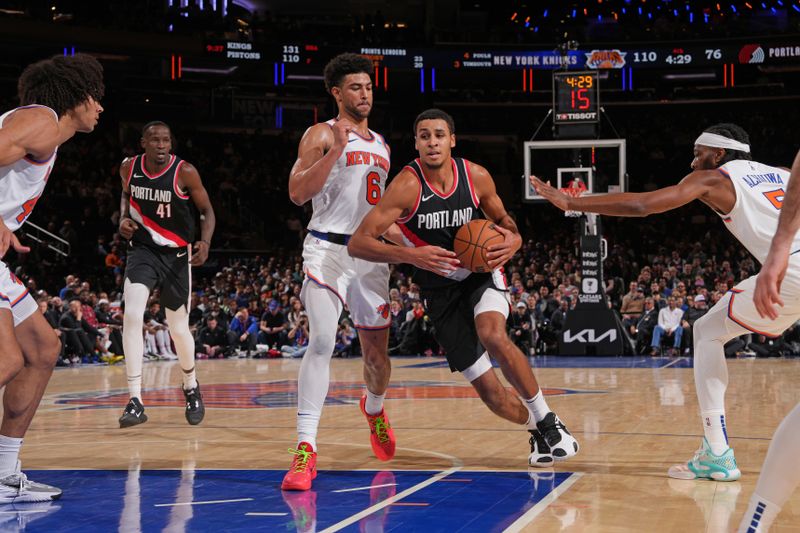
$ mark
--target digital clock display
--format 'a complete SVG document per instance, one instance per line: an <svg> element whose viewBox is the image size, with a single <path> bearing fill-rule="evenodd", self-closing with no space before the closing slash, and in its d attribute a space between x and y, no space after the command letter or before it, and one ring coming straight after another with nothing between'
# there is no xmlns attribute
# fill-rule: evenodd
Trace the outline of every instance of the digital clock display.
<svg viewBox="0 0 800 533"><path fill-rule="evenodd" d="M553 100L554 124L595 123L599 122L599 97L598 76L596 71L587 71L585 72L557 72L553 74Z"/></svg>

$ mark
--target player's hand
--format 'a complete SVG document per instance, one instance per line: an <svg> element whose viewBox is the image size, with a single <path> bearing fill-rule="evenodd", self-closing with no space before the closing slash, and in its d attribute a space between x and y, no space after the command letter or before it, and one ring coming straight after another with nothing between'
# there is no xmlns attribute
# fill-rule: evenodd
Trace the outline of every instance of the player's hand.
<svg viewBox="0 0 800 533"><path fill-rule="evenodd" d="M788 252L771 250L768 255L756 279L756 285L753 297L754 303L759 315L763 318L767 317L774 321L778 316L778 311L776 304L783 307L784 303L780 295L781 285L787 270L788 264Z"/></svg>
<svg viewBox="0 0 800 533"><path fill-rule="evenodd" d="M125 216L120 222L119 228L119 232L121 236L127 240L130 240L135 232L139 227L137 223L132 219Z"/></svg>
<svg viewBox="0 0 800 533"><path fill-rule="evenodd" d="M4 257L9 248L13 248L17 253L26 253L30 252L30 248L22 245L14 233L0 221L0 258Z"/></svg>
<svg viewBox="0 0 800 533"><path fill-rule="evenodd" d="M549 182L545 183L537 177L532 175L529 179L531 184L539 195L543 197L548 201L560 209L565 211L569 210L569 204L570 197L562 193L557 189L551 186Z"/></svg>
<svg viewBox="0 0 800 533"><path fill-rule="evenodd" d="M409 248L408 252L410 256L409 262L418 268L430 271L440 275L446 276L458 269L461 265L460 261L456 258L454 252L437 246L429 246L414 248Z"/></svg>
<svg viewBox="0 0 800 533"><path fill-rule="evenodd" d="M504 236L504 241L500 244L493 245L488 248L486 256L489 268L493 270L510 260L523 243L520 235L495 224L495 229Z"/></svg>
<svg viewBox="0 0 800 533"><path fill-rule="evenodd" d="M334 150L343 151L349 142L349 134L355 127L353 123L347 119L342 119L335 122L331 127L334 137L334 142L332 148Z"/></svg>
<svg viewBox="0 0 800 533"><path fill-rule="evenodd" d="M206 261L208 257L210 245L206 242L201 240L194 243L193 247L193 251L192 255L190 259L190 264L193 266L199 266L203 265Z"/></svg>

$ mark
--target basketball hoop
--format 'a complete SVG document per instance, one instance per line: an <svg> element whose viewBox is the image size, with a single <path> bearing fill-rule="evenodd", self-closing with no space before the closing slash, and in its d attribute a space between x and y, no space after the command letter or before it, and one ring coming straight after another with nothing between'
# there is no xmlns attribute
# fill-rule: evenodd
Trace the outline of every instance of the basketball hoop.
<svg viewBox="0 0 800 533"><path fill-rule="evenodd" d="M569 186L559 189L563 194L576 198L580 197L588 189L585 187L577 187ZM583 215L583 211L574 211L568 210L564 212L565 217L579 217Z"/></svg>

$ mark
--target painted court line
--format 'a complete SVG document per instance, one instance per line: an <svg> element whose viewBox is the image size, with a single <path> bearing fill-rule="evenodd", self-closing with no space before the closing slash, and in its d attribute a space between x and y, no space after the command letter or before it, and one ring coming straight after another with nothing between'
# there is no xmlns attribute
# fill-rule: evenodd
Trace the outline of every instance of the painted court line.
<svg viewBox="0 0 800 533"><path fill-rule="evenodd" d="M274 516L286 516L289 514L287 513L280 513L258 512L249 512L244 514L246 515L244 516L265 516L269 517Z"/></svg>
<svg viewBox="0 0 800 533"><path fill-rule="evenodd" d="M0 514L12 514L14 515L27 514L46 513L52 509L44 509L40 510L28 510L6 511L0 511Z"/></svg>
<svg viewBox="0 0 800 533"><path fill-rule="evenodd" d="M672 361L661 367L659 368L667 368L678 363L679 362L686 360L686 358L682 357L680 357Z"/></svg>
<svg viewBox="0 0 800 533"><path fill-rule="evenodd" d="M462 466L457 466L438 473L427 479L387 499L327 528L319 533L332 533L344 529L344 528L357 522L363 518L377 511L395 503L420 490L460 470Z"/></svg>
<svg viewBox="0 0 800 533"><path fill-rule="evenodd" d="M253 498L242 498L240 499L219 500L207 501L202 501L182 502L174 503L156 504L153 506L158 507L180 506L193 505L215 504L230 503L250 501L253 501Z"/></svg>
<svg viewBox="0 0 800 533"><path fill-rule="evenodd" d="M334 490L333 493L342 493L356 491L365 490L375 488L379 488L392 486L396 486L398 483L389 483L385 484L382 484L367 486L353 488Z"/></svg>
<svg viewBox="0 0 800 533"><path fill-rule="evenodd" d="M569 477L556 487L553 491L548 494L502 532L504 533L518 533L533 520L562 494L584 475L581 473L572 473Z"/></svg>

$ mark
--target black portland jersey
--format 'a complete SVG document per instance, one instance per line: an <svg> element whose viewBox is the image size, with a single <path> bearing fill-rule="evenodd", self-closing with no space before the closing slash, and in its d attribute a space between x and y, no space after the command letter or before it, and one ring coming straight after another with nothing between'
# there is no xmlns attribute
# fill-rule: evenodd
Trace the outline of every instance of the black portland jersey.
<svg viewBox="0 0 800 533"><path fill-rule="evenodd" d="M475 192L469 171L469 161L459 158L453 158L451 162L453 166L454 180L450 191L443 193L430 185L423 172L419 159L413 161L405 167L414 173L421 185L415 207L407 216L397 221L407 245L416 246L434 245L449 250L453 250L454 237L459 228L471 220L485 218L479 208L479 201ZM460 268L447 277L441 276L429 271L418 269L414 276L414 281L424 288L442 287L456 283L464 279L470 274L469 270Z"/></svg>
<svg viewBox="0 0 800 533"><path fill-rule="evenodd" d="M128 183L130 194L130 216L139 226L133 236L132 241L150 246L185 247L194 239L194 218L190 198L186 192L178 188L178 172L184 161L173 154L164 170L155 175L150 175L145 168L144 163L145 155L135 156L129 172Z"/></svg>

